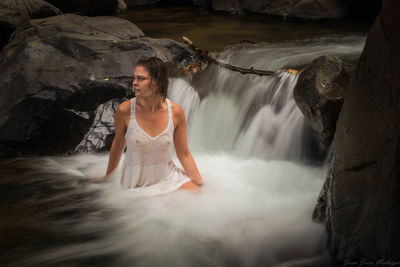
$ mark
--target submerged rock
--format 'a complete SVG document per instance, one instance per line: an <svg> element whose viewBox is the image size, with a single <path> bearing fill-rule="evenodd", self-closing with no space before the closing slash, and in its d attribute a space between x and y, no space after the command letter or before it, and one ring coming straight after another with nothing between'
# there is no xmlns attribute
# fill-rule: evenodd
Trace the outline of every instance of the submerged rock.
<svg viewBox="0 0 400 267"><path fill-rule="evenodd" d="M336 122L342 106L350 76L350 72L349 68L345 66L341 60L335 57L329 56L323 56L316 59L311 63L300 73L294 92L294 97L297 104L304 115L307 121L317 134L324 145L328 148L335 134Z"/></svg>
<svg viewBox="0 0 400 267"><path fill-rule="evenodd" d="M54 6L42 0L2 0L0 3L0 50L8 41L11 34L21 23L30 19L50 17L51 16L60 15L61 11Z"/></svg>
<svg viewBox="0 0 400 267"><path fill-rule="evenodd" d="M400 2L395 0L385 0L380 13L369 32L366 43L345 99L336 127L335 150L331 180L327 189L329 197L327 201L327 221L330 238L330 248L332 255L341 261L360 262L371 262L373 266L392 264L400 261L400 205L400 85L400 16Z"/></svg>
<svg viewBox="0 0 400 267"><path fill-rule="evenodd" d="M82 141L93 120L93 111L101 104L116 98L121 99L132 94L130 77L136 62L141 56L158 56L166 62L182 61L181 55L188 53L186 47L170 39L153 39L145 37L142 31L133 24L125 20L113 17L85 17L69 14L44 19L32 20L18 28L9 43L0 54L0 113L0 142L24 155L28 155L64 153L73 149Z"/></svg>

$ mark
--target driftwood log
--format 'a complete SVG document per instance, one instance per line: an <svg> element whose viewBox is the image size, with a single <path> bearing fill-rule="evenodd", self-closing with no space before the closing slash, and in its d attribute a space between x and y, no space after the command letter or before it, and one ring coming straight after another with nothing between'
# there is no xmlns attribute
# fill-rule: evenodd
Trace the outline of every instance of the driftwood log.
<svg viewBox="0 0 400 267"><path fill-rule="evenodd" d="M208 51L204 51L194 45L192 41L188 38L184 36L182 38L185 44L189 46L189 47L202 61L207 62L213 63L224 68L234 71L239 72L242 74L254 74L262 76L268 76L272 75L276 72L275 71L263 70L254 69L253 67L249 68L244 68L225 63L222 62L214 58L209 55ZM184 70L187 72L191 70L196 74L200 69L200 66L198 65L202 63L200 62L196 65L191 65ZM285 71L287 71L293 74L299 73L297 72L299 71L292 69L285 69Z"/></svg>

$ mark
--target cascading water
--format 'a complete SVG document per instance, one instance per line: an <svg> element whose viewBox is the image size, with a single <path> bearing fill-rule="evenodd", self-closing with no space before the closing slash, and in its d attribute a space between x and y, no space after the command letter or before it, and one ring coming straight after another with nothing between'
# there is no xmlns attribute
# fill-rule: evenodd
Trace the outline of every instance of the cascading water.
<svg viewBox="0 0 400 267"><path fill-rule="evenodd" d="M216 85L224 90L216 90L210 93L200 101L194 89L185 81L177 79L172 80L170 97L177 103L181 103L189 119L189 142L195 151L220 151L231 152L235 155L242 158L259 157L266 159L280 159L300 161L302 154L302 130L304 126L304 120L293 99L293 89L297 79L297 75L282 71L277 72L275 76L269 77L234 77L229 71L217 69L211 66L209 72L223 72L215 74L214 80L221 81L221 75L226 77L225 86ZM192 101L192 105L187 103Z"/></svg>
<svg viewBox="0 0 400 267"><path fill-rule="evenodd" d="M327 254L325 247L326 241L324 226L312 222L311 216L324 176L324 168L304 164L304 158L308 156L309 130L291 95L298 76L281 70L271 77L244 75L209 65L205 71L192 79L186 78L171 78L169 97L182 106L187 117L189 146L205 182L202 192L197 194L181 191L158 197L140 198L125 190L117 190L113 184L92 184L87 177L104 173L107 165L108 155L81 155L64 158L55 157L38 159L30 163L23 177L10 177L2 180L3 185L12 180L14 188L20 188L24 195L30 196L7 214L25 219L6 226L6 233L18 228L23 239L7 256L8 266L138 266L142 267L167 266L179 267L196 266L308 266L326 262ZM224 51L219 58L236 65L271 70L306 63L323 54L337 55L350 62L359 55L364 41L364 37L344 37L332 40L328 38L275 45L266 44Z"/></svg>
<svg viewBox="0 0 400 267"><path fill-rule="evenodd" d="M257 157L267 160L275 160L279 159L300 162L304 161L309 162L311 146L317 142L293 98L293 91L298 75L280 69L272 76L245 75L211 65L200 75L194 79L192 87L188 81L180 79L172 79L170 87L170 98L182 106L188 118L188 135L191 148L197 151L223 151L232 153L236 156L244 158ZM338 56L348 62L355 62L364 42L364 38L355 36L334 37L329 37L311 40L304 40L295 44L291 43L275 45L250 45L246 49L234 48L225 50L219 57L227 62L243 67L270 70L301 65L323 55L329 55Z"/></svg>

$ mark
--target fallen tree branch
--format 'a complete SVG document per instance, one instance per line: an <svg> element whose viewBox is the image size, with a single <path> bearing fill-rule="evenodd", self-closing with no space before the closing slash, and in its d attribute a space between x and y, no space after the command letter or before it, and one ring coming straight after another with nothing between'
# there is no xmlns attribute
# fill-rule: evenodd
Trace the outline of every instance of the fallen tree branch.
<svg viewBox="0 0 400 267"><path fill-rule="evenodd" d="M184 36L181 38L183 39L185 44L189 46L190 49L196 53L196 54L201 60L216 64L217 65L230 70L234 71L239 72L242 74L254 74L262 76L268 76L272 75L276 72L274 71L262 70L254 69L253 67L249 68L244 68L225 63L222 62L212 57L208 54L208 51L204 51L194 45L192 41L188 38ZM194 71L196 74L199 70L199 66L192 66L194 65L190 66ZM292 69L287 69L285 70L293 74L295 74L299 71Z"/></svg>

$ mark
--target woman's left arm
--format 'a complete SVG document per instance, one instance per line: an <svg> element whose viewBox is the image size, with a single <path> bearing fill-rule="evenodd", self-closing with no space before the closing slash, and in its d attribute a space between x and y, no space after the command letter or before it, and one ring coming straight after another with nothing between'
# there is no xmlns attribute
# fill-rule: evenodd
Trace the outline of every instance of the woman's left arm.
<svg viewBox="0 0 400 267"><path fill-rule="evenodd" d="M183 109L179 105L175 104L174 105L173 113L176 120L175 125L176 125L174 133L174 143L177 156L183 167L186 173L186 175L192 179L192 182L198 185L202 185L203 181L193 158L190 151L187 143L186 130L186 121Z"/></svg>

